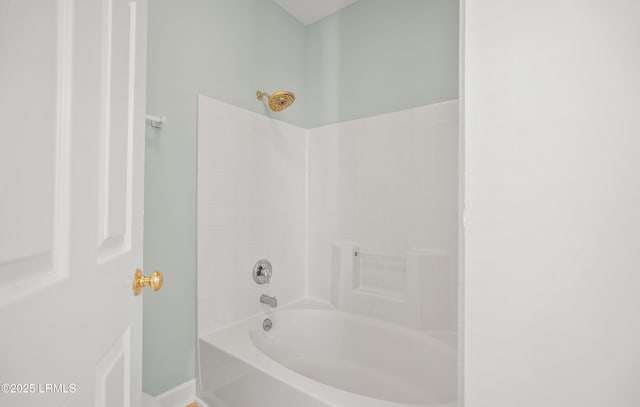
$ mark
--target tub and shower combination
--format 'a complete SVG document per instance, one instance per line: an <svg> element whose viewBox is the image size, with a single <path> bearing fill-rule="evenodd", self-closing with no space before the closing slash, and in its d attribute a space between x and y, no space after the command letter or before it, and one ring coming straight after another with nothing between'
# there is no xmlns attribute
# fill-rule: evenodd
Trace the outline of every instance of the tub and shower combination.
<svg viewBox="0 0 640 407"><path fill-rule="evenodd" d="M371 318L345 313L320 304L311 304L307 302L291 306L271 313L259 315L247 320L200 337L200 394L202 399L212 407L254 407L258 406L307 407L333 406L348 407L402 407L417 406L452 407L456 405L456 349L446 341L423 332ZM272 320L271 329L265 330L263 325L266 318Z"/></svg>
<svg viewBox="0 0 640 407"><path fill-rule="evenodd" d="M442 207L455 200L455 188L439 193L435 203L429 194L404 188L391 198L354 199L358 186L346 183L361 179L368 188L385 189L392 180L379 174L405 174L394 169L423 168L424 156L412 154L411 146L441 148L432 158L431 172L455 175L457 122L457 101L448 102L307 130L200 95L198 105L198 264L199 398L211 407L454 407L457 403L456 295L457 217L440 217L441 213L423 208ZM384 220L385 230L405 243L391 246L388 235L349 235L349 239L328 230L311 237L306 224L334 225L335 220L318 208L309 206L321 191L323 202L343 202L337 194L351 190L356 207L331 215L355 225L354 213L368 214L369 218L404 214L408 202L417 209L414 220L391 226ZM414 172L402 183L437 188L448 179L433 180L427 170ZM309 288L301 270L313 275L326 303L294 300L309 297ZM271 273L267 259L273 262L274 282L270 285L255 279ZM276 107L285 107L294 97L285 91L282 103L274 99L278 92L271 95ZM389 155L386 151L399 139L405 140ZM271 308L277 304L270 295L276 296L288 306ZM372 227L357 232L374 234L379 229ZM378 201L387 208L371 210ZM424 229L436 221L438 228Z"/></svg>

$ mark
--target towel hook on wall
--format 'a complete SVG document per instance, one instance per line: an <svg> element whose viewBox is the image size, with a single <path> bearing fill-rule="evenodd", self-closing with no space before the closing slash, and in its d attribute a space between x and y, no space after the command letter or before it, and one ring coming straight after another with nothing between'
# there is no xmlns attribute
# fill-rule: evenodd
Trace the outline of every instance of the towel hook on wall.
<svg viewBox="0 0 640 407"><path fill-rule="evenodd" d="M147 114L146 113L145 118L145 119L149 121L151 126L155 128L162 128L163 126L166 122L166 117L164 116L160 116L160 117Z"/></svg>

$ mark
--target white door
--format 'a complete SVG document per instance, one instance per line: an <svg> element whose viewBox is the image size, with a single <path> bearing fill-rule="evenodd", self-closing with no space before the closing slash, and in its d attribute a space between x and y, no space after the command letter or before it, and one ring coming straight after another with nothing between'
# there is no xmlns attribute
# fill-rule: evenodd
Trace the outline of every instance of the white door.
<svg viewBox="0 0 640 407"><path fill-rule="evenodd" d="M82 406L139 406L141 397L141 296L133 296L132 280L135 269L142 266L142 233L146 0L1 0L0 11L0 406Z"/></svg>

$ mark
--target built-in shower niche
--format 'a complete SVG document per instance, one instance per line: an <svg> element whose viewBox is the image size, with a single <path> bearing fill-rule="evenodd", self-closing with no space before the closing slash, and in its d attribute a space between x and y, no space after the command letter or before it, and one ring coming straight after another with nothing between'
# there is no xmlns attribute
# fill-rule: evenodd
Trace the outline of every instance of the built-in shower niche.
<svg viewBox="0 0 640 407"><path fill-rule="evenodd" d="M376 295L403 300L406 296L406 264L405 257L398 257L364 252L354 248L353 283L353 289L358 292Z"/></svg>
<svg viewBox="0 0 640 407"><path fill-rule="evenodd" d="M453 305L455 284L449 254L443 249L408 249L403 256L391 256L363 251L358 244L351 242L336 242L332 248L332 265L330 299L332 305L341 310L378 318L410 327L431 331L449 332L455 330L455 318Z"/></svg>

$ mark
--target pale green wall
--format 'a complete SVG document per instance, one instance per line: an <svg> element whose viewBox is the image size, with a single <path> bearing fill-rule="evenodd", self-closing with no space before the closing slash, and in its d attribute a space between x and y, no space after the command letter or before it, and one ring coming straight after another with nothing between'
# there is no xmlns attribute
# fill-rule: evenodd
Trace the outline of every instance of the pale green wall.
<svg viewBox="0 0 640 407"><path fill-rule="evenodd" d="M144 296L143 390L156 395L195 377L196 309L196 95L201 93L232 104L306 127L379 114L457 98L458 0L363 0L309 27L304 27L269 0L151 0L149 6L147 113L167 116L168 122L160 132L147 127L144 266L146 270L162 269L166 284L159 292ZM287 89L296 92L297 102L283 113L270 113L255 98L256 89L267 91Z"/></svg>
<svg viewBox="0 0 640 407"><path fill-rule="evenodd" d="M151 0L149 6L147 113L166 116L168 121L162 131L154 131L147 126L144 266L147 271L158 269L165 274L165 286L157 293L146 293L144 299L143 390L155 395L193 378L195 374L196 308L196 96L200 93L258 112L264 112L263 104L255 99L256 89L271 91L283 88L294 90L301 100L306 99L304 85L304 27L273 3L265 0ZM296 103L279 117L294 123L303 124L304 116L301 104Z"/></svg>
<svg viewBox="0 0 640 407"><path fill-rule="evenodd" d="M361 0L339 12L314 24L309 27L306 50L307 84L309 100L304 102L308 112L307 127L371 116L458 98L458 35L459 5L457 0Z"/></svg>

